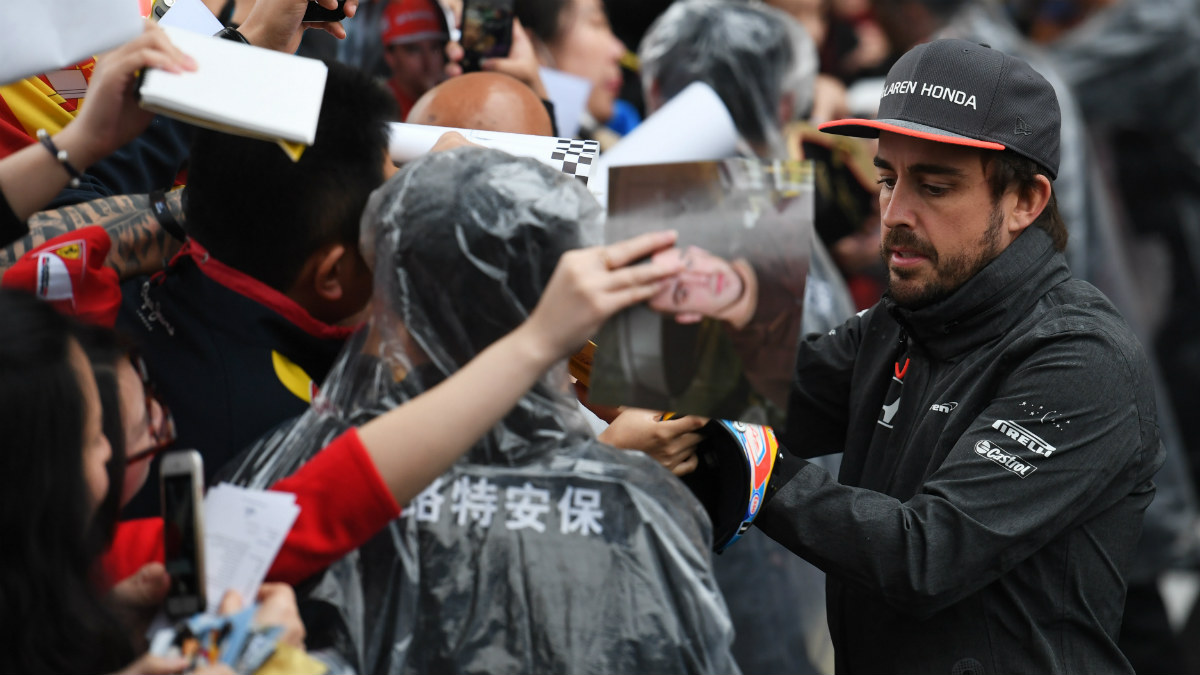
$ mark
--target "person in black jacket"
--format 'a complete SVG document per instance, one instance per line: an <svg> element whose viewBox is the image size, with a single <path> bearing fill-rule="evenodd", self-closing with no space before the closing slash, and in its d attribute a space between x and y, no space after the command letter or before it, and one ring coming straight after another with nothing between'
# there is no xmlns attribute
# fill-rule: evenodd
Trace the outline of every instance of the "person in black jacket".
<svg viewBox="0 0 1200 675"><path fill-rule="evenodd" d="M224 464L263 433L306 410L315 384L324 379L371 293L371 275L359 251L359 219L371 191L380 185L392 168L386 157L388 124L395 116L395 100L371 78L342 64L330 63L315 141L295 163L273 143L199 129L191 154L185 213L188 240L164 271L124 281L117 325L140 343L146 364L176 419L179 447L196 448L204 457L206 485ZM129 504L124 515L143 518L158 512L158 495L144 491Z"/></svg>
<svg viewBox="0 0 1200 675"><path fill-rule="evenodd" d="M1151 383L1143 350L1114 306L1095 287L1073 278L1062 253L1067 237L1051 189L1058 165L1059 112L1053 88L1022 61L981 45L959 40L939 40L913 48L889 71L877 120L838 120L822 126L827 132L880 138L875 163L881 175L882 254L890 276L884 300L827 334L810 336L801 343L783 443L792 453L778 464L758 527L828 573L828 613L838 672L901 673L1134 672L1117 647L1128 567L1162 459ZM840 451L845 452L839 479L801 458Z"/></svg>

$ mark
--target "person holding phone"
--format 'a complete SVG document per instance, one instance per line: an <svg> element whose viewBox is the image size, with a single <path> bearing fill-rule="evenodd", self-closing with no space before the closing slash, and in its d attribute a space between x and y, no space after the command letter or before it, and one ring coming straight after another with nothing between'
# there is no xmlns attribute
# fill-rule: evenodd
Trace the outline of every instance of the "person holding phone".
<svg viewBox="0 0 1200 675"><path fill-rule="evenodd" d="M539 73L539 67L553 68L586 79L591 85L580 134L588 139L600 131L597 127L613 117L615 102L622 84L620 61L627 50L622 42L613 34L601 0L517 0L512 4L513 12L511 47L506 57L483 58L479 68L508 74L526 83L545 101L549 98ZM461 44L452 42L447 45L447 75L454 76L462 74L465 52Z"/></svg>
<svg viewBox="0 0 1200 675"><path fill-rule="evenodd" d="M69 330L69 323L47 304L16 290L0 290L0 314L8 318L0 328L0 422L9 430L8 447L22 451L0 453L2 475L23 477L12 488L0 491L0 522L8 536L27 545L3 547L0 558L0 670L12 672L114 672L133 663L137 654L129 636L96 585L92 569L103 546L103 537L95 528L95 513L111 486L106 464L114 451L102 429L100 400L91 365ZM661 234L568 255L547 292L545 302L529 321L436 392L369 423L352 435L396 504L407 502L487 429L551 363L564 356L617 309L651 296L659 278L678 270L644 266L624 270L625 265L673 242L673 236ZM479 417L435 438L423 431L425 420L468 405ZM146 658L132 664L136 672L178 672L185 664ZM397 438L418 443L421 453L396 453ZM483 383L507 382L501 390Z"/></svg>
<svg viewBox="0 0 1200 675"><path fill-rule="evenodd" d="M0 314L7 318L0 328L0 418L6 429L6 452L0 453L0 472L19 479L0 492L0 524L10 545L0 548L0 671L27 673L179 673L189 664L185 660L139 655L134 638L115 607L95 583L94 565L105 535L98 528L98 511L110 490L120 490L120 478L111 483L106 465L114 451L104 433L101 398L91 366L68 321L49 305L24 292L0 290ZM291 640L297 634L295 600L289 589L265 587L261 599L270 609L258 619L273 625L284 624ZM217 668L195 672L228 672Z"/></svg>

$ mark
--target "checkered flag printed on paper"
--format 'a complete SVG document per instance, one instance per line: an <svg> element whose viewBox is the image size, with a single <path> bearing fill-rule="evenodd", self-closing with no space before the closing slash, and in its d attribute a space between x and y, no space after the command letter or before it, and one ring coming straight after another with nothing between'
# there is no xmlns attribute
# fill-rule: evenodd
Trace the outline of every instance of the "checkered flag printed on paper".
<svg viewBox="0 0 1200 675"><path fill-rule="evenodd" d="M576 140L559 138L551 155L552 164L566 174L575 177L587 185L590 169L599 152L598 142L591 140Z"/></svg>

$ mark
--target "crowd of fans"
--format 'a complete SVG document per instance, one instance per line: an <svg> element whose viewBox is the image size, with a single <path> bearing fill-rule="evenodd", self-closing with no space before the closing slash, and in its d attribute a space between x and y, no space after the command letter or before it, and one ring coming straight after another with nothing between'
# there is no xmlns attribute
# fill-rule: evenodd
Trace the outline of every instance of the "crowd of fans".
<svg viewBox="0 0 1200 675"><path fill-rule="evenodd" d="M1134 475L1162 461L1143 520L1127 521L1128 561L1114 553L1108 585L1125 606L1096 610L1120 617L1116 652L1096 661L1146 673L1200 672L1200 618L1176 580L1200 570L1196 486L1200 478L1200 434L1186 422L1200 392L1200 10L1190 0L514 0L511 50L464 74L460 1L346 0L342 23L303 23L307 0L203 0L227 29L218 37L328 61L328 77L315 142L294 162L275 145L155 116L137 106L138 72L148 67L186 73L197 65L150 21L140 37L76 67L89 79L86 98L63 98L42 75L0 86L0 415L6 433L0 465L13 480L0 497L0 520L8 541L0 556L0 671L175 673L191 664L148 654L147 626L168 591L157 480L164 450L195 447L204 458L205 480L295 493L301 511L258 596L259 622L287 627L283 637L335 672L851 672L868 661L833 652L847 617L826 614L826 573L843 603L875 583L788 529L776 513L719 556L713 555L710 515L678 477L696 471L703 418L589 405L584 387L570 388L564 362L619 310L662 296L687 263L669 230L603 245L603 211L583 184L534 160L485 149L448 133L427 156L397 167L387 155L390 122L562 137L551 70L572 75L590 87L572 135L607 147L694 82L709 84L731 114L743 157L812 162L816 205L800 329L802 343L855 330L889 302L888 204L900 198L904 167L880 158L877 140L821 131L829 120L875 118L885 77L904 53L933 40L958 37L1030 63L1055 94L1062 127L1047 176L1071 275L1101 290L1145 349L1145 392L1165 457L1126 470L1139 500L1147 491ZM989 662L963 658L953 672L1007 672L1038 661ZM943 588L911 600L914 621L927 619ZM805 463L836 477L842 459L827 451ZM50 254L65 271L66 286L45 283ZM784 487L815 479L808 467L785 472ZM920 317L892 308L898 322L920 334ZM904 530L934 526L906 513Z"/></svg>

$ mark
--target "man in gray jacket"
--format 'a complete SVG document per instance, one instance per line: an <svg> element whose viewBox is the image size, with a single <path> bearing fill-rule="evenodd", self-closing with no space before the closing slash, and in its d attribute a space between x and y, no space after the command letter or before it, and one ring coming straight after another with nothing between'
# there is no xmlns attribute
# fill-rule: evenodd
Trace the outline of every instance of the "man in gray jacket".
<svg viewBox="0 0 1200 675"><path fill-rule="evenodd" d="M1072 277L1062 253L1067 237L1051 188L1058 169L1059 110L1053 88L1025 63L995 50L962 40L940 40L915 47L889 73L876 120L841 120L822 125L825 132L880 137L876 161L881 177L882 253L889 271L889 290L881 302L830 333L802 341L783 440L793 455L783 459L769 488L769 501L756 522L765 532L828 573L828 612L839 672L900 673L1133 672L1116 645L1125 591L1124 575L1139 536L1143 512L1154 496L1153 475L1162 462L1152 388L1142 348L1112 304L1095 288ZM839 480L801 458L845 451Z"/></svg>

